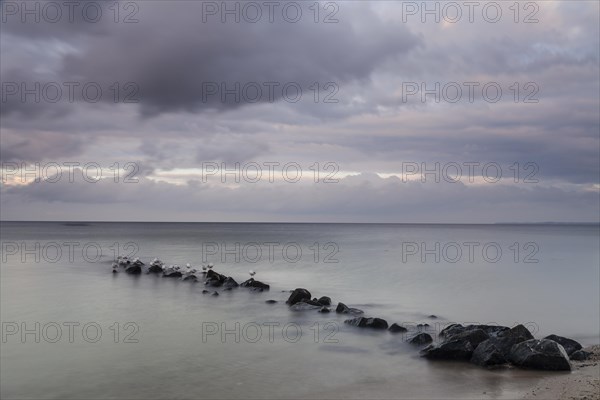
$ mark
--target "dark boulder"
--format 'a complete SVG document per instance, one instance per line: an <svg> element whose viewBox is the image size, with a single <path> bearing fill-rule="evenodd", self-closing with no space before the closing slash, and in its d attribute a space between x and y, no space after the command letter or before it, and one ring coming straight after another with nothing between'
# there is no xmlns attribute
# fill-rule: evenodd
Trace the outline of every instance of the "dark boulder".
<svg viewBox="0 0 600 400"><path fill-rule="evenodd" d="M291 294L286 302L287 304L291 306L297 303L302 302L306 302L311 301L311 294L308 290L301 288L296 288Z"/></svg>
<svg viewBox="0 0 600 400"><path fill-rule="evenodd" d="M326 296L321 296L317 301L324 306L330 306L331 304L331 298Z"/></svg>
<svg viewBox="0 0 600 400"><path fill-rule="evenodd" d="M270 289L270 285L264 283L260 281L251 278L246 281L243 282L239 285L242 287L249 288L253 290L259 291L268 290Z"/></svg>
<svg viewBox="0 0 600 400"><path fill-rule="evenodd" d="M223 282L223 286L227 288L236 288L240 285L231 277L227 277Z"/></svg>
<svg viewBox="0 0 600 400"><path fill-rule="evenodd" d="M359 327L363 327L375 329L384 329L382 330L388 329L388 323L384 319L378 318L373 318L357 317L352 319L344 321L346 323L355 326Z"/></svg>
<svg viewBox="0 0 600 400"><path fill-rule="evenodd" d="M571 339L555 335L550 335L544 338L545 339L552 340L562 345L566 352L570 356L575 352L582 349L582 345L576 341Z"/></svg>
<svg viewBox="0 0 600 400"><path fill-rule="evenodd" d="M219 287L223 285L227 278L227 276L221 274L211 269L209 269L206 274L205 277L206 279L205 284L212 287Z"/></svg>
<svg viewBox="0 0 600 400"><path fill-rule="evenodd" d="M508 361L503 353L498 349L494 343L494 339L489 339L480 343L475 349L471 358L471 362L477 365L487 367L504 364L506 364Z"/></svg>
<svg viewBox="0 0 600 400"><path fill-rule="evenodd" d="M429 359L446 360L466 360L470 359L473 353L473 347L468 340L448 340L436 346L431 345L421 351L422 356Z"/></svg>
<svg viewBox="0 0 600 400"><path fill-rule="evenodd" d="M278 302L275 300L266 300L265 303L268 304L275 304Z"/></svg>
<svg viewBox="0 0 600 400"><path fill-rule="evenodd" d="M340 313L347 314L345 313L357 314L361 314L365 313L361 310L356 308L351 308L342 303L338 303L337 307L336 308L336 313Z"/></svg>
<svg viewBox="0 0 600 400"><path fill-rule="evenodd" d="M445 328L440 332L440 336L447 337L460 333L464 332L478 329L482 330L490 336L493 337L497 336L503 332L510 330L508 327L495 325L485 325L481 324L477 325L470 325L464 326L460 324L451 324Z"/></svg>
<svg viewBox="0 0 600 400"><path fill-rule="evenodd" d="M424 333L418 333L409 339L408 341L410 344L419 345L425 345L431 343L432 343L433 339L430 334Z"/></svg>
<svg viewBox="0 0 600 400"><path fill-rule="evenodd" d="M330 311L331 310L327 307L323 306L319 311L321 313L329 313Z"/></svg>
<svg viewBox="0 0 600 400"><path fill-rule="evenodd" d="M149 266L148 273L159 273L163 272L163 266L158 264L152 264Z"/></svg>
<svg viewBox="0 0 600 400"><path fill-rule="evenodd" d="M432 314L433 315L429 315L428 318L431 319L437 319L438 317L437 316Z"/></svg>
<svg viewBox="0 0 600 400"><path fill-rule="evenodd" d="M576 361L584 361L590 358L592 354L592 353L582 350L577 350L570 355L570 359Z"/></svg>
<svg viewBox="0 0 600 400"><path fill-rule="evenodd" d="M454 335L446 337L446 341L467 341L474 349L482 342L488 339L489 335L484 331L480 329L476 329L472 330L461 332Z"/></svg>
<svg viewBox="0 0 600 400"><path fill-rule="evenodd" d="M219 293L216 291L212 293L211 296L219 296Z"/></svg>
<svg viewBox="0 0 600 400"><path fill-rule="evenodd" d="M567 354L563 347L557 342L547 339L535 340L537 339L530 339L514 345L511 350L509 360L515 365L526 368L545 370L567 371L571 370L571 365Z"/></svg>
<svg viewBox="0 0 600 400"><path fill-rule="evenodd" d="M125 272L129 274L140 274L142 273L142 269L140 265L129 264L125 269Z"/></svg>
<svg viewBox="0 0 600 400"><path fill-rule="evenodd" d="M198 280L197 276L193 274L185 274L182 278L183 281L190 281L197 282Z"/></svg>
<svg viewBox="0 0 600 400"><path fill-rule="evenodd" d="M407 332L407 328L397 324L398 323L393 323L389 328L388 330L392 333L398 333Z"/></svg>

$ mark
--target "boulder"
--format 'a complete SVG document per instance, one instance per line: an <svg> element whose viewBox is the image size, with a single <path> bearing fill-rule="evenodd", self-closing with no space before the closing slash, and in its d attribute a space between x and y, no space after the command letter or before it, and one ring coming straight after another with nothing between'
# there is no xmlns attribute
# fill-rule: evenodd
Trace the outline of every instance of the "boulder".
<svg viewBox="0 0 600 400"><path fill-rule="evenodd" d="M288 305L292 306L297 303L311 301L311 294L308 290L301 288L296 288L291 294L286 302Z"/></svg>
<svg viewBox="0 0 600 400"><path fill-rule="evenodd" d="M419 345L423 345L427 344L432 343L433 339L430 334L424 333L418 333L409 339L408 341L410 344Z"/></svg>
<svg viewBox="0 0 600 400"><path fill-rule="evenodd" d="M331 298L326 296L321 296L317 301L324 306L330 306L331 304Z"/></svg>
<svg viewBox="0 0 600 400"><path fill-rule="evenodd" d="M429 315L428 318L431 319L437 319L438 317L437 316L432 314L433 315Z"/></svg>
<svg viewBox="0 0 600 400"><path fill-rule="evenodd" d="M398 333L407 332L407 328L397 324L398 323L393 323L389 328L388 330L392 333Z"/></svg>
<svg viewBox="0 0 600 400"><path fill-rule="evenodd" d="M518 325L510 329L501 332L496 336L491 336L494 344L497 348L503 355L506 358L508 358L511 351L512 346L519 343L529 340L533 339L533 336L529 330L525 326L521 325Z"/></svg>
<svg viewBox="0 0 600 400"><path fill-rule="evenodd" d="M470 361L475 364L480 366L487 367L504 364L506 364L508 361L502 352L498 349L494 343L494 339L489 339L480 343L475 349L472 356Z"/></svg>
<svg viewBox="0 0 600 400"><path fill-rule="evenodd" d="M331 310L327 307L323 306L319 311L321 313L329 313L330 311Z"/></svg>
<svg viewBox="0 0 600 400"><path fill-rule="evenodd" d="M486 333L491 337L497 336L501 333L509 330L509 328L504 326L492 325L485 325L481 324L477 325L470 325L464 326L460 324L451 324L445 328L440 332L440 336L444 337L448 337L453 335L467 331L478 329L482 330Z"/></svg>
<svg viewBox="0 0 600 400"><path fill-rule="evenodd" d="M576 361L584 361L590 358L592 354L592 353L582 350L577 350L570 355L570 359Z"/></svg>
<svg viewBox="0 0 600 400"><path fill-rule="evenodd" d="M142 269L140 265L129 264L125 269L125 272L129 274L140 274L142 273Z"/></svg>
<svg viewBox="0 0 600 400"><path fill-rule="evenodd" d="M546 339L537 340L535 339L530 339L514 345L510 352L509 359L513 364L521 367L544 370L567 371L571 371L571 365L567 354L564 348L558 343L552 340Z"/></svg>
<svg viewBox="0 0 600 400"><path fill-rule="evenodd" d="M446 341L467 341L472 347L474 349L482 342L488 339L489 335L484 331L480 329L473 329L475 330L470 330L450 336L446 336Z"/></svg>
<svg viewBox="0 0 600 400"><path fill-rule="evenodd" d="M205 284L212 287L221 287L227 278L227 276L221 274L211 269L209 269L206 273L205 278L206 276L206 279Z"/></svg>
<svg viewBox="0 0 600 400"><path fill-rule="evenodd" d="M345 313L358 314L362 314L364 313L362 310L354 308L347 307L344 303L338 303L338 305L336 308L336 313L340 313L347 314Z"/></svg>
<svg viewBox="0 0 600 400"><path fill-rule="evenodd" d="M239 284L231 277L227 277L223 282L223 286L227 288L235 288L239 286Z"/></svg>
<svg viewBox="0 0 600 400"><path fill-rule="evenodd" d="M215 291L210 295L213 296L219 296L219 293L216 291Z"/></svg>
<svg viewBox="0 0 600 400"><path fill-rule="evenodd" d="M346 320L344 322L351 325L359 327L363 327L375 329L384 329L382 330L388 329L388 323L384 319L378 318L373 318L357 317L352 319Z"/></svg>
<svg viewBox="0 0 600 400"><path fill-rule="evenodd" d="M436 346L431 345L421 351L422 356L429 359L448 360L470 360L474 350L473 347L468 340L448 340Z"/></svg>
<svg viewBox="0 0 600 400"><path fill-rule="evenodd" d="M190 281L197 282L198 280L197 276L193 274L189 273L182 276L182 280L185 281Z"/></svg>
<svg viewBox="0 0 600 400"><path fill-rule="evenodd" d="M265 303L268 304L275 304L278 302L275 300L266 300Z"/></svg>
<svg viewBox="0 0 600 400"><path fill-rule="evenodd" d="M243 282L239 285L242 287L249 288L253 290L259 291L268 290L270 289L270 285L269 285L257 280L254 280L254 278L251 278L246 281Z"/></svg>
<svg viewBox="0 0 600 400"><path fill-rule="evenodd" d="M153 263L149 266L148 273L162 273L163 271L163 267L162 265Z"/></svg>
<svg viewBox="0 0 600 400"><path fill-rule="evenodd" d="M544 338L545 339L552 340L562 345L566 352L570 356L575 352L582 349L582 345L576 341L571 339L555 335L550 335Z"/></svg>

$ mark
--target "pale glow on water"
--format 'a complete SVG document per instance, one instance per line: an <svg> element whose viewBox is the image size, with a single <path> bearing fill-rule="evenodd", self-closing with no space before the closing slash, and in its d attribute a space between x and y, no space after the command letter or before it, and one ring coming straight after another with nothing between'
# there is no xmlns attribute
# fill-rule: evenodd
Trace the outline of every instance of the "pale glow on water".
<svg viewBox="0 0 600 400"><path fill-rule="evenodd" d="M368 332L343 324L344 317L333 313L291 312L284 303L290 289L305 287L316 297L326 296L364 310L367 315L385 318L387 322L445 324L451 321L505 324L530 323L539 338L551 333L572 337L587 345L599 341L599 233L597 225L417 225L250 224L129 224L95 223L76 227L57 223L2 223L1 309L2 323L26 322L31 329L36 321L48 328L46 335L55 336L48 323L78 322L73 343L68 343L68 329L63 325L62 338L53 344L43 339L37 344L32 333L22 341L18 335L7 336L1 351L2 397L55 398L260 398L354 397L399 398L398 392L386 394L387 382L404 382L402 397L423 398L439 397L480 398L483 391L493 398L511 398L519 387L544 374L515 371L487 371L465 364L430 363L418 357L417 350L387 332ZM232 276L239 282L249 278L248 269L258 271L255 278L271 284L270 292L250 293L242 288L213 297L201 293L205 285L146 275L111 274L112 245L135 242L143 262L158 257L167 263L200 265L207 242L230 249L252 243L278 243L271 262L265 253L257 263L248 263L251 253L239 254L239 264L230 253L225 263L211 258L216 271ZM25 263L6 243L24 244L30 250L37 244L74 242L101 244L104 258L96 263L85 262L76 246L74 262L65 255L56 263L36 262L30 254ZM503 255L496 263L486 261L476 249L472 263L464 256L453 264L452 243L473 243L498 245ZM234 333L221 340L219 334L203 337L203 322L234 329L236 322L248 330L236 342ZM102 328L102 336L95 344L83 341L80 327L93 321ZM440 242L439 264L429 255L423 263L420 254L406 255L411 243L431 250ZM304 252L299 262L293 263L282 258L281 247L293 243ZM292 323L291 338L299 326L303 334L296 343L283 339L281 326ZM132 322L140 329L132 336L139 343L124 343L126 322ZM244 339L255 337L254 326L263 326L261 339L254 343ZM278 322L272 344L265 325ZM115 343L114 322L119 322L119 343ZM279 300L277 305L264 304L267 299ZM429 314L439 315L439 320L427 320ZM326 255L338 263L323 263ZM527 255L538 263L523 263ZM518 255L510 247L519 244Z"/></svg>

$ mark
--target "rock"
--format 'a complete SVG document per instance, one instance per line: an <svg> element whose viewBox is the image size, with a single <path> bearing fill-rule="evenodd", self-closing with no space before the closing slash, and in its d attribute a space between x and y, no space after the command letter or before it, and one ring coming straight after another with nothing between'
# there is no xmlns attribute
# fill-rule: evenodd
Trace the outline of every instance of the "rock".
<svg viewBox="0 0 600 400"><path fill-rule="evenodd" d="M233 289L233 287L227 287L222 290L224 291L232 291Z"/></svg>
<svg viewBox="0 0 600 400"><path fill-rule="evenodd" d="M215 291L210 295L213 296L219 296L219 293L216 291Z"/></svg>
<svg viewBox="0 0 600 400"><path fill-rule="evenodd" d="M491 337L495 337L501 333L509 330L509 328L504 326L492 325L472 325L464 326L460 324L451 324L445 328L440 332L440 336L447 337L459 333L466 331L478 329L482 330L487 333Z"/></svg>
<svg viewBox="0 0 600 400"><path fill-rule="evenodd" d="M206 276L206 279L205 284L212 287L219 287L223 285L227 278L227 276L221 274L211 269L209 269L206 273L205 278Z"/></svg>
<svg viewBox="0 0 600 400"><path fill-rule="evenodd" d="M314 305L304 302L299 302L295 304L291 306L290 305L290 310L295 311L304 311L313 310L321 308L322 307L318 305Z"/></svg>
<svg viewBox="0 0 600 400"><path fill-rule="evenodd" d="M432 343L433 339L430 334L424 333L418 333L409 339L408 341L410 344L419 345L423 345L427 344Z"/></svg>
<svg viewBox="0 0 600 400"><path fill-rule="evenodd" d="M466 360L470 359L474 351L473 347L468 340L450 340L442 343L437 346L429 346L421 351L422 356L429 359L448 360Z"/></svg>
<svg viewBox="0 0 600 400"><path fill-rule="evenodd" d="M331 310L327 307L323 306L319 311L321 313L329 313L330 311Z"/></svg>
<svg viewBox="0 0 600 400"><path fill-rule="evenodd" d="M278 302L275 300L266 300L265 303L270 304L275 304Z"/></svg>
<svg viewBox="0 0 600 400"><path fill-rule="evenodd" d="M346 306L346 305L342 303L338 303L338 305L336 308L336 313L344 313L359 314L363 314L364 312L362 310L354 308L350 308Z"/></svg>
<svg viewBox="0 0 600 400"><path fill-rule="evenodd" d="M451 336L447 336L445 341L467 341L472 347L474 349L482 342L488 339L489 335L484 331L480 329L475 329L473 330L465 331Z"/></svg>
<svg viewBox="0 0 600 400"><path fill-rule="evenodd" d="M135 265L131 264L126 267L125 272L129 274L140 274L142 273L142 269L140 265Z"/></svg>
<svg viewBox="0 0 600 400"><path fill-rule="evenodd" d="M584 361L590 358L592 354L593 353L582 350L577 350L570 355L570 359L572 360L579 361Z"/></svg>
<svg viewBox="0 0 600 400"><path fill-rule="evenodd" d="M431 319L437 319L438 317L437 316L432 314L433 315L429 315L428 318Z"/></svg>
<svg viewBox="0 0 600 400"><path fill-rule="evenodd" d="M430 325L426 323L424 324L419 324L418 323L417 328L422 329L426 328L430 326Z"/></svg>
<svg viewBox="0 0 600 400"><path fill-rule="evenodd" d="M152 264L149 266L148 273L162 273L163 271L163 266L161 265L156 264Z"/></svg>
<svg viewBox="0 0 600 400"><path fill-rule="evenodd" d="M552 340L562 345L566 352L570 356L575 352L582 349L582 345L576 341L571 339L555 335L550 335L544 338L545 339Z"/></svg>
<svg viewBox="0 0 600 400"><path fill-rule="evenodd" d="M254 278L251 278L241 283L240 286L243 287L262 292L264 290L268 290L270 289L270 285L269 285L257 280L254 280Z"/></svg>
<svg viewBox="0 0 600 400"><path fill-rule="evenodd" d="M232 288L236 288L240 285L231 277L227 277L223 282L223 286L230 289Z"/></svg>
<svg viewBox="0 0 600 400"><path fill-rule="evenodd" d="M202 294L206 294L210 292L209 291L205 289L203 291L202 289Z"/></svg>
<svg viewBox="0 0 600 400"><path fill-rule="evenodd" d="M393 323L389 328L388 330L392 333L398 333L407 332L407 328L397 324L398 323Z"/></svg>
<svg viewBox="0 0 600 400"><path fill-rule="evenodd" d="M524 325L518 325L510 329L499 333L496 337L492 337L494 344L503 355L504 357L508 359L512 346L513 346L524 341L533 339L533 336L530 332Z"/></svg>
<svg viewBox="0 0 600 400"><path fill-rule="evenodd" d="M552 340L546 339L537 340L535 339L530 339L514 345L511 349L509 359L513 364L521 367L544 370L567 371L571 371L571 365L567 354L564 348L558 343Z"/></svg>
<svg viewBox="0 0 600 400"><path fill-rule="evenodd" d="M311 301L311 294L308 290L301 288L297 288L291 294L286 302L288 305L292 306L297 303Z"/></svg>
<svg viewBox="0 0 600 400"><path fill-rule="evenodd" d="M355 326L360 327L364 327L376 329L388 329L388 323L384 319L378 318L373 318L358 317L344 321L346 323Z"/></svg>
<svg viewBox="0 0 600 400"><path fill-rule="evenodd" d="M475 349L472 356L470 361L475 364L481 366L486 367L504 364L508 362L508 361L502 352L498 349L494 343L493 339L489 339L480 343Z"/></svg>
<svg viewBox="0 0 600 400"><path fill-rule="evenodd" d="M198 280L197 276L196 276L193 274L186 274L186 275L182 277L183 282L184 281L188 281L189 280L195 282L199 281Z"/></svg>
<svg viewBox="0 0 600 400"><path fill-rule="evenodd" d="M176 267L174 266L169 266L163 270L163 277L181 277L182 275L181 271Z"/></svg>
<svg viewBox="0 0 600 400"><path fill-rule="evenodd" d="M330 306L331 304L331 298L326 296L322 296L316 301L319 303L323 305L324 306Z"/></svg>

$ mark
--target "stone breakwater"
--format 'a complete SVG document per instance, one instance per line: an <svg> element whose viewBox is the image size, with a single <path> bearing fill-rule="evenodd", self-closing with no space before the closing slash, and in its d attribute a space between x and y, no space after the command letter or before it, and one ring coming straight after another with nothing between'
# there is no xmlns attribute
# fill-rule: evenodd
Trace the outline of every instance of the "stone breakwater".
<svg viewBox="0 0 600 400"><path fill-rule="evenodd" d="M421 356L429 360L442 360L465 361L487 368L495 368L510 365L531 369L561 371L570 371L572 367L571 360L582 361L588 359L592 354L583 350L581 345L574 340L553 334L537 340L523 324L512 327L493 325L472 325L450 324L440 331L439 335L442 340L435 344L432 336L425 331L429 324L418 324L416 332L411 332L407 339L408 343L418 348ZM219 290L228 291L240 288L260 292L271 290L269 285L254 279L255 271L250 271L251 278L239 284L234 278L214 271L212 265L195 268L188 264L184 267L176 265L166 265L156 258L147 265L140 260L119 256L112 267L113 273L124 272L128 274L160 274L166 278L178 278L185 281L200 282L212 290L203 289L203 293L218 296ZM338 302L334 310L338 314L347 314L350 318L345 323L356 328L387 331L391 334L408 333L410 329L397 323L390 324L384 318L365 316L363 311ZM313 297L310 291L304 288L295 288L285 302L291 311L328 313L333 311L333 302L329 296ZM266 300L267 304L277 304L276 300ZM436 320L435 314L428 317Z"/></svg>

